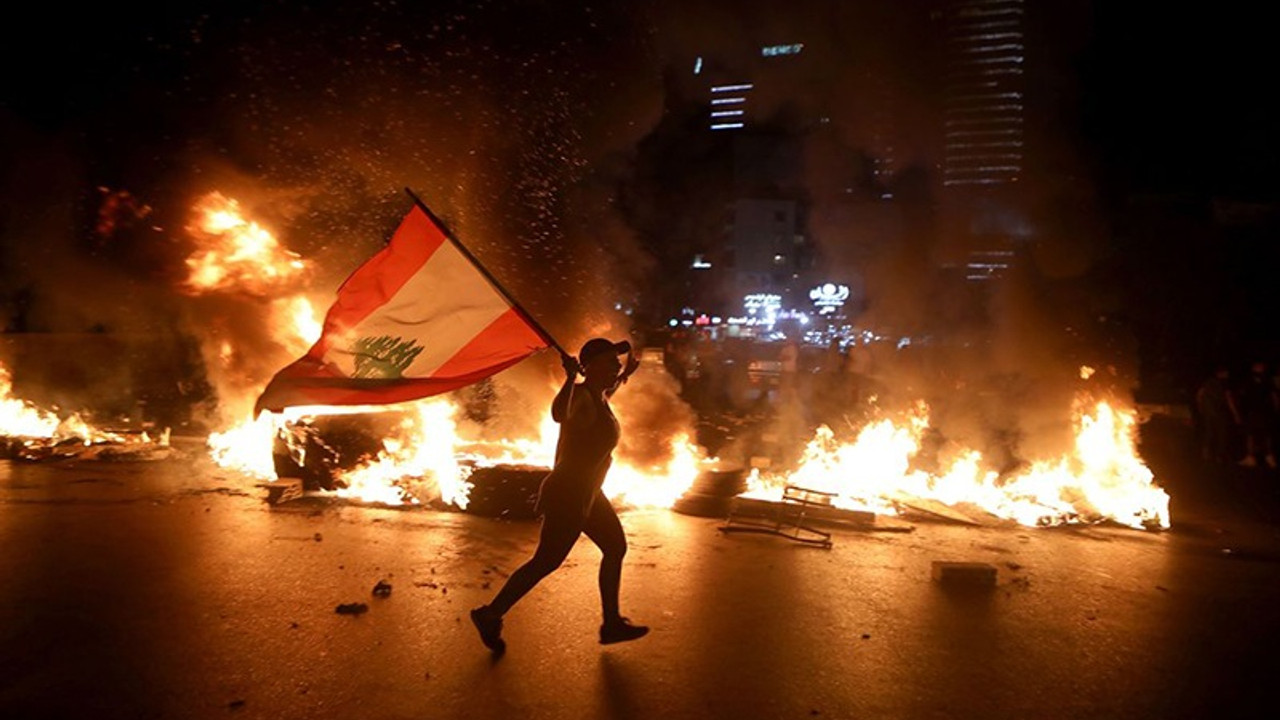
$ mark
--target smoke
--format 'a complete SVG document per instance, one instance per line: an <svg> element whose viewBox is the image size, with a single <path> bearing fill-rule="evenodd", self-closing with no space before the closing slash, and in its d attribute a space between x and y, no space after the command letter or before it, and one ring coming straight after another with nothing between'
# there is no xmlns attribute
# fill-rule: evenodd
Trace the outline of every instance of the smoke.
<svg viewBox="0 0 1280 720"><path fill-rule="evenodd" d="M665 467L672 458L672 440L684 432L693 443L693 430L696 418L692 408L679 397L679 385L660 363L645 361L637 371L614 397L620 421L624 426L618 450L618 457L638 468Z"/></svg>
<svg viewBox="0 0 1280 720"><path fill-rule="evenodd" d="M548 7L540 3L433 3L431 7L319 8L286 2L267 8L178 13L150 25L147 33L123 32L78 48L105 78L89 94L58 107L33 82L23 116L3 116L16 160L4 174L11 206L36 200L4 223L7 324L18 330L133 332L195 339L201 359L176 382L207 385L212 398L199 411L213 425L223 424L291 355L272 331L270 298L225 292L193 297L180 290L191 242L186 229L195 200L214 190L225 194L317 269L306 290L321 313L344 277L383 244L411 202L403 189L415 190L554 336L575 341L596 334L628 335L629 316L652 261L610 205L612 188L632 145L656 120L662 103L646 19L628 8ZM144 218L103 207L123 193L149 210ZM69 131L45 138L42 112Z"/></svg>
<svg viewBox="0 0 1280 720"><path fill-rule="evenodd" d="M1081 362L1111 368L1118 387L1132 377L1121 327L1093 274L1104 251L1090 186L1078 170L1068 141L1050 142L1046 171L1024 193L1022 218L997 217L996 225L1033 228L1036 240L1019 247L1015 273L981 288L957 279L955 268L967 251L938 212L936 118L929 67L918 33L926 10L895 3L658 2L638 8L491 2L318 8L285 1L243 16L224 11L168 17L146 40L131 33L116 39L141 45L108 58L100 72L120 74L62 117L62 134L30 118L3 116L10 149L27 145L4 174L10 209L4 217L5 307L29 329L196 338L202 362L173 384L209 383L208 423L223 424L295 351L272 332L270 298L228 294L195 298L178 291L191 245L185 229L195 200L215 189L241 202L246 212L317 269L303 291L321 313L344 277L383 244L411 202L402 190L411 187L571 354L589 336L629 336L643 299L670 283L667 263L722 226L720 198L707 188L719 173L682 162L706 149L663 146L665 72L690 73L685 63L786 43L804 43L794 61L815 71L789 86L762 84L751 100L762 125L785 129L805 114L826 117L824 128L806 130L791 188L810 200L808 233L821 247L827 270L856 289L860 324L890 338L875 351L881 403L928 399L942 433L993 449L1058 436ZM502 430L535 427L559 381L556 353L545 353L494 381L488 421ZM644 400L633 413L641 434L692 422L671 382L640 383L639 375L617 401ZM127 192L150 212L95 229L107 196L96 188ZM132 370L110 384L136 388Z"/></svg>

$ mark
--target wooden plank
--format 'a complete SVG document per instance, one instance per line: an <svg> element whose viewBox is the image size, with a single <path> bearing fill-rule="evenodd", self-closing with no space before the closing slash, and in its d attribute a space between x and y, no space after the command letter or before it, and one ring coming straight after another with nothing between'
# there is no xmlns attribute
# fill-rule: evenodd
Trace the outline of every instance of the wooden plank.
<svg viewBox="0 0 1280 720"><path fill-rule="evenodd" d="M260 484L256 486L267 490L266 502L271 505L276 505L302 498L304 494L303 487L303 480L299 478L281 478L273 482Z"/></svg>

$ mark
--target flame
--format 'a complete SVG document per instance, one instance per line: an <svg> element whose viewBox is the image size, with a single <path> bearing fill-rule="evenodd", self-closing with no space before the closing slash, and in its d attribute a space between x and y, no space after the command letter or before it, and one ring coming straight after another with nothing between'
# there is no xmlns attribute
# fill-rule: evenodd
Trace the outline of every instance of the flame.
<svg viewBox="0 0 1280 720"><path fill-rule="evenodd" d="M13 397L12 373L0 362L0 437L22 438L24 446L33 447L77 441L84 446L100 443L125 443L131 440L123 435L91 426L79 413L73 413L62 419L55 413L41 408L28 401ZM144 431L135 440L145 443L151 442L150 436ZM168 446L168 430L164 430L160 444Z"/></svg>
<svg viewBox="0 0 1280 720"><path fill-rule="evenodd" d="M301 355L322 336L322 323L317 318L313 305L306 297L299 295L277 300L273 303L274 314L284 319L273 324L277 327L283 327L291 330L286 335L285 342L292 354Z"/></svg>
<svg viewBox="0 0 1280 720"><path fill-rule="evenodd" d="M1080 413L1074 456L1035 463L1029 471L1012 479L1008 487L1015 497L1025 497L1045 507L1058 509L1057 513L1036 518L1037 524L1056 524L1076 520L1093 521L1108 519L1136 528L1152 525L1167 529L1170 525L1167 493L1153 484L1153 474L1141 461L1134 448L1137 420L1135 411L1119 411L1106 401L1098 401L1091 412Z"/></svg>
<svg viewBox="0 0 1280 720"><path fill-rule="evenodd" d="M185 284L190 292L238 290L264 296L298 282L308 270L307 264L296 254L284 248L269 231L256 222L244 219L237 200L213 191L200 200L196 205L197 220L187 229L199 247L185 260L190 272Z"/></svg>
<svg viewBox="0 0 1280 720"><path fill-rule="evenodd" d="M480 440L466 437L458 428L459 407L447 398L440 397L396 406L362 407L290 407L285 414L265 413L226 432L211 434L208 441L211 456L218 465L264 480L276 480L273 454L277 438L290 438L289 425L308 418L347 413L407 411L395 437L383 438L383 451L375 458L340 474L334 495L363 502L396 505L441 503L465 510L473 485L467 480L475 467L505 464L551 467L559 426L548 417L543 423L539 439ZM636 467L622 461L613 464L603 490L610 499L628 507L669 507L690 487L705 460L686 434L672 439L671 460L665 466ZM290 447L295 460L303 460L300 448Z"/></svg>
<svg viewBox="0 0 1280 720"><path fill-rule="evenodd" d="M899 418L877 418L861 428L851 442L840 441L829 427L818 427L795 470L786 473L751 472L746 496L779 501L787 484L832 493L834 507L894 515L915 504L938 503L955 508L972 508L1031 527L1108 520L1134 527L1169 527L1168 499L1135 451L1136 414L1111 402L1080 398L1077 404L1074 448L1062 457L1036 459L1019 472L1002 474L990 468L980 452L965 448L951 449L944 461L924 470L919 457L924 433L929 430L929 408L921 402ZM306 443L297 431L307 419L342 413L396 411L405 419L383 441L380 453L336 478L337 496L393 505L438 503L466 509L473 486L469 479L475 467L500 464L551 467L559 426L546 416L536 438L488 439L467 436L458 420L460 409L445 397L394 407L364 408L291 408L286 414L266 414L208 438L210 453L219 465L267 480L275 480L274 452L281 442L297 462L305 461ZM270 326L297 357L319 338L322 326L306 298L281 292L285 285L301 278L307 268L299 257L281 247L267 230L243 218L236 201L212 192L196 207L200 218L191 228L202 249L189 258L188 289L199 292L235 290L278 297L270 303ZM609 499L633 507L670 507L691 485L708 460L685 433L671 438L668 458L659 466L637 467L615 460L603 488ZM233 358L238 350L229 340L221 348L223 359ZM1096 373L1091 366L1080 367L1079 378L1086 382ZM26 407L28 422L49 423Z"/></svg>
<svg viewBox="0 0 1280 720"><path fill-rule="evenodd" d="M410 439L384 439L384 450L376 459L342 475L342 483L347 486L337 492L340 496L356 498L368 502L381 502L389 504L418 503L419 497L436 498L465 509L471 485L465 480L470 470L465 470L454 448L454 441L457 436L456 407L448 401L436 399L412 404L414 414L404 421L401 428Z"/></svg>
<svg viewBox="0 0 1280 720"><path fill-rule="evenodd" d="M679 434L671 440L671 458L664 466L638 467L623 462L615 464L608 473L603 489L606 496L611 500L631 508L670 508L691 486L703 466L715 462L716 458L706 458L699 447L691 441L687 434Z"/></svg>
<svg viewBox="0 0 1280 720"><path fill-rule="evenodd" d="M798 469L790 473L769 475L753 472L746 496L780 501L785 486L793 485L837 494L832 503L838 507L896 515L902 507L924 500L955 506L973 505L995 516L1029 526L1044 526L1108 520L1139 529L1170 526L1168 494L1153 483L1154 476L1137 455L1135 442L1137 419L1135 411L1118 409L1109 401L1080 400L1083 409L1077 412L1074 451L1064 457L1036 461L1026 470L1003 478L995 471L983 468L982 453L967 449L956 452L947 466L934 475L912 467L928 424L928 408L922 403L898 423L886 418L865 425L852 443L839 444L830 428L820 427L807 447Z"/></svg>
<svg viewBox="0 0 1280 720"><path fill-rule="evenodd" d="M256 478L276 479L273 453L274 441L283 423L283 416L263 413L256 418L242 423L227 431L211 433L206 442L211 458L221 467L237 471Z"/></svg>
<svg viewBox="0 0 1280 720"><path fill-rule="evenodd" d="M60 425L58 417L52 413L43 410L24 400L12 397L12 375L5 365L0 364L0 435L13 437L52 438Z"/></svg>
<svg viewBox="0 0 1280 720"><path fill-rule="evenodd" d="M916 465L924 434L930 427L928 406L921 401L900 418L879 418L862 426L852 442L842 442L825 426L817 429L795 470L787 473L752 472L744 496L779 501L787 484L832 493L834 507L891 515L928 501L956 508L970 507L1031 527L1107 520L1137 528L1169 528L1168 497L1136 453L1137 414L1108 400L1094 401L1083 395L1077 401L1074 450L1062 457L1038 459L1021 471L1004 475L986 466L981 452L962 448L953 450L939 469L929 473ZM393 505L441 503L465 510L472 487L468 479L474 467L501 464L551 467L559 425L544 417L537 438L487 439L467 437L458 424L459 408L446 398L434 398L401 406L290 408L285 415L264 415L209 439L210 452L217 464L268 480L276 479L272 451L276 438L283 438L299 462L304 451L292 438L290 425L305 418L356 412L402 411L406 418L375 458L343 473L336 479L339 497ZM660 466L638 467L615 461L603 490L610 499L629 507L671 507L709 461L685 433L671 439L670 460ZM279 305L275 318L302 342L312 342L321 331L308 302L292 299Z"/></svg>

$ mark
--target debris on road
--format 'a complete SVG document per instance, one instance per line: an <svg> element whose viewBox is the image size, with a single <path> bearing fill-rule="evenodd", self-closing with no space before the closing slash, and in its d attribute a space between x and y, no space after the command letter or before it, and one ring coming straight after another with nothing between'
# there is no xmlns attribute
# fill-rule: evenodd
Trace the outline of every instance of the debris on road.
<svg viewBox="0 0 1280 720"><path fill-rule="evenodd" d="M140 430L100 430L90 427L76 414L59 425L59 431L50 437L32 436L0 435L0 459L34 462L58 461L67 459L113 461L160 461L180 455L170 444L170 432L167 427L153 439L148 432Z"/></svg>
<svg viewBox="0 0 1280 720"><path fill-rule="evenodd" d="M266 502L270 505L276 505L302 498L304 493L303 481L298 478L281 477L275 481L257 484L257 487L267 490Z"/></svg>
<svg viewBox="0 0 1280 720"><path fill-rule="evenodd" d="M933 561L932 566L932 579L942 585L972 587L992 587L996 584L997 574L997 568L993 565L987 563L973 562L961 562Z"/></svg>
<svg viewBox="0 0 1280 720"><path fill-rule="evenodd" d="M368 604L357 602L340 604L334 609L337 614L352 615L360 615L368 611Z"/></svg>
<svg viewBox="0 0 1280 720"><path fill-rule="evenodd" d="M392 593L392 585L385 580L379 580L372 589L372 594L376 597L386 598Z"/></svg>
<svg viewBox="0 0 1280 720"><path fill-rule="evenodd" d="M535 508L537 496L542 481L551 469L547 467L517 464L500 464L476 467L467 479L472 486L465 512L475 515L512 520L532 520L538 516Z"/></svg>

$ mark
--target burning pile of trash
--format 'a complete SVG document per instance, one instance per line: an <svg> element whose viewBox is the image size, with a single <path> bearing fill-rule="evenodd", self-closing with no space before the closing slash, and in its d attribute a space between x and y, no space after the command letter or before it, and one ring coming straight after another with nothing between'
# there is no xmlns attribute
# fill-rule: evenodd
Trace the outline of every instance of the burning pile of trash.
<svg viewBox="0 0 1280 720"><path fill-rule="evenodd" d="M268 372L298 357L316 342L322 328L302 287L311 266L244 215L235 201L213 192L196 205L199 219L188 228L199 247L187 260L189 273L180 290L199 301L205 321L204 363L223 415L206 442L213 463L261 482L279 497L287 487L294 497L309 492L387 505L435 507L502 517L532 517L532 499L553 458L558 428L545 413L558 378L546 377L545 398L526 398L541 416L516 430L491 428L470 421L458 392L390 407L290 407L281 412L251 412ZM732 502L781 502L790 487L828 498L832 508L881 516L931 515L956 519L993 519L1035 527L1108 522L1141 529L1169 528L1169 499L1136 451L1137 414L1117 396L1080 392L1073 408L1074 442L1057 456L1028 458L1016 468L999 465L975 449L958 445L926 459L931 411L922 401L907 411L875 417L839 436L826 426L817 427L796 464L749 467L751 453L724 461L708 455L689 432L680 431L653 398L676 397L662 363L645 363L613 404L629 438L646 435L649 452L632 452L621 446L603 490L620 506L725 516ZM77 414L62 416L13 397L10 372L0 365L0 457L26 460L59 458L158 459L170 453L169 433L96 429ZM217 309L236 308L235 321L217 322Z"/></svg>
<svg viewBox="0 0 1280 720"><path fill-rule="evenodd" d="M1137 414L1118 399L1081 390L1073 409L1074 443L1058 457L1032 458L1016 469L996 468L975 449L960 447L922 463L930 411L922 402L907 412L875 418L852 435L837 436L828 427L818 427L796 466L751 469L747 476L710 457L685 433L666 430L650 444L665 446L641 463L619 451L604 490L617 503L635 507L724 508L704 495L721 494L758 501L779 500L787 487L801 487L826 494L836 508L887 516L926 513L943 517L994 518L1029 526L1109 522L1137 528L1156 529L1169 527L1168 498L1136 452ZM536 431L494 440L462 421L463 409L447 395L394 407L329 407L289 408L282 414L265 413L210 436L209 445L214 461L270 483L291 477L301 489L393 505L421 505L519 515L552 459L558 427L546 417ZM254 284L261 278L278 278L300 261L258 230L255 243L235 242L236 234L218 234L224 250L208 244L200 266L206 269L238 259L233 285ZM629 434L645 432L654 417L628 405L629 399L663 394L664 371L659 363L641 370L633 381L646 377L656 385L641 394L631 388L615 397L615 408ZM277 313L265 319L274 338L295 338L293 356L318 338L319 327L309 313ZM244 219L220 224L223 228L258 229ZM247 246L275 249L252 256L234 249ZM233 203L220 206L224 218L238 209ZM1082 367L1084 380L1093 372Z"/></svg>
<svg viewBox="0 0 1280 720"><path fill-rule="evenodd" d="M145 430L103 429L93 426L78 413L60 415L13 396L12 376L6 365L0 364L0 459L35 461L67 459L134 460L158 460L170 457L173 450L170 444L170 432L168 428L154 434Z"/></svg>

